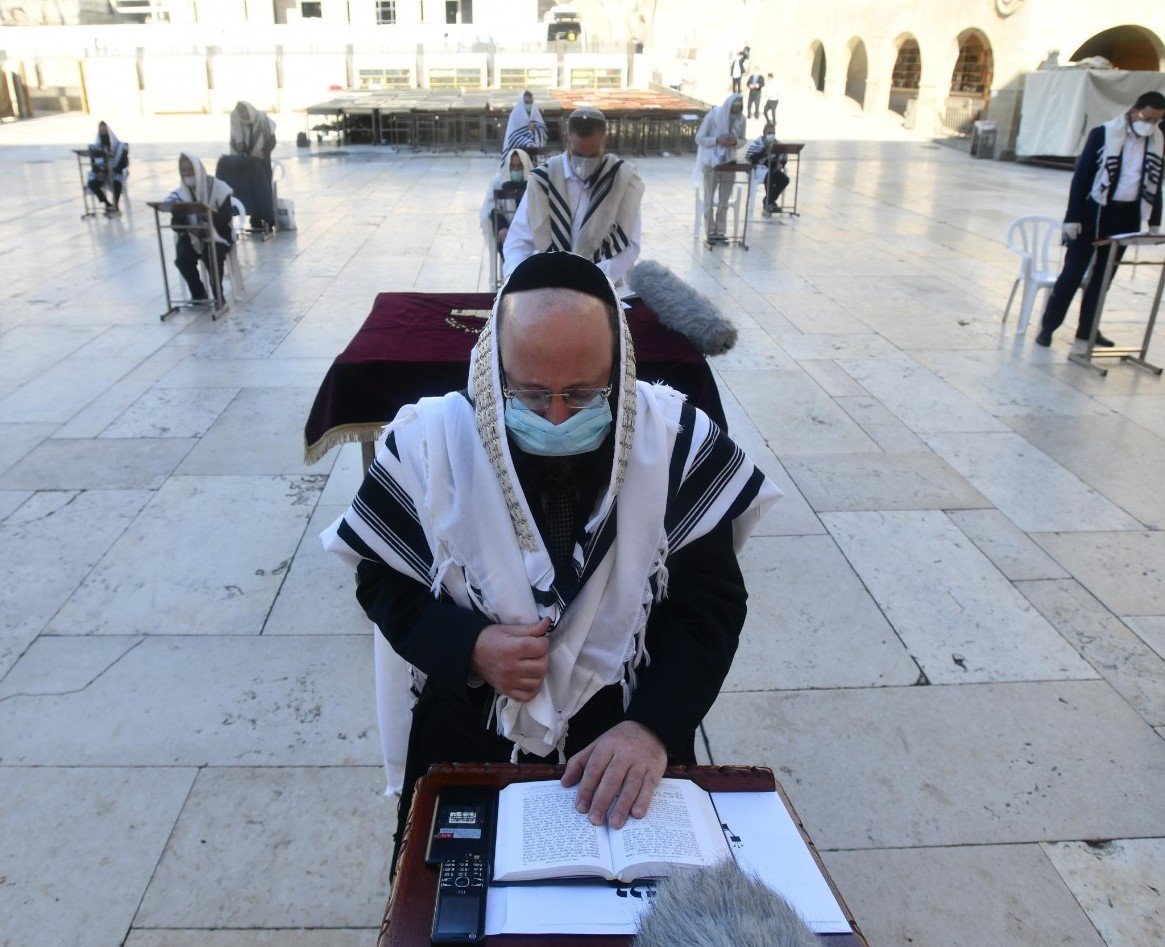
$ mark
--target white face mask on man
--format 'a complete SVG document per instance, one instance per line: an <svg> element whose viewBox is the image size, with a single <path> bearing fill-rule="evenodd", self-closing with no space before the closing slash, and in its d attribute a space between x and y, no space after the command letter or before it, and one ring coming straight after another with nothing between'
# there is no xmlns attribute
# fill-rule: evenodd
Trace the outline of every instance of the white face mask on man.
<svg viewBox="0 0 1165 947"><path fill-rule="evenodd" d="M1151 135L1154 128L1154 123L1142 119L1133 121L1131 125L1133 131L1138 137L1147 138Z"/></svg>
<svg viewBox="0 0 1165 947"><path fill-rule="evenodd" d="M192 192L197 185L197 178L192 175L186 176L182 176L182 181Z"/></svg>
<svg viewBox="0 0 1165 947"><path fill-rule="evenodd" d="M598 168L602 160L602 155L594 156L580 156L571 154L569 158L569 163L572 170L575 175L584 181L589 179Z"/></svg>

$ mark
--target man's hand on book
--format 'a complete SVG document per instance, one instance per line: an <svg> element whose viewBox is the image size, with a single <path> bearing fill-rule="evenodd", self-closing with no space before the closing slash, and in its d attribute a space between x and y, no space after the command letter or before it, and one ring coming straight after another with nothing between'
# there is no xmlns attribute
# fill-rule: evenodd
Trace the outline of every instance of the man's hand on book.
<svg viewBox="0 0 1165 947"><path fill-rule="evenodd" d="M638 819L645 817L656 787L666 768L667 754L664 745L650 729L634 721L622 721L568 760L561 784L567 787L579 783L577 806L579 812L588 812L592 824L601 825L610 808L609 822L610 828L619 829L624 825L629 814Z"/></svg>
<svg viewBox="0 0 1165 947"><path fill-rule="evenodd" d="M510 698L522 702L530 701L539 691L548 668L548 641L549 617L537 623L528 625L489 625L478 635L470 660L470 671Z"/></svg>

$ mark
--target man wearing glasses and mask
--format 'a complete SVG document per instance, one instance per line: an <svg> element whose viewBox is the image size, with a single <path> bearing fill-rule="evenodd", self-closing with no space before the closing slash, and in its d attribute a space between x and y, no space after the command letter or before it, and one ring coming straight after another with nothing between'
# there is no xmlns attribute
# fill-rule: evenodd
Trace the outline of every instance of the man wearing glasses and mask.
<svg viewBox="0 0 1165 947"><path fill-rule="evenodd" d="M411 672L399 685L416 696L409 725L407 711L396 715L402 743L408 730L398 827L404 826L415 780L436 762L566 762L565 785L578 785L577 806L596 824L621 825L644 814L667 764L693 764L695 731L719 692L737 646L747 598L736 553L779 491L716 425L671 388L637 382L629 331L613 285L594 263L570 253L534 255L513 270L474 349L467 390L405 406L380 439L375 461L349 510L322 535L325 546L356 567L358 600Z"/></svg>
<svg viewBox="0 0 1165 947"><path fill-rule="evenodd" d="M597 108L585 107L573 111L567 122L567 150L531 173L526 193L509 228L504 248L504 274L507 278L522 261L536 253L550 251L570 251L593 261L616 285L620 284L639 256L641 239L640 205L645 187L635 166L605 152L606 119Z"/></svg>

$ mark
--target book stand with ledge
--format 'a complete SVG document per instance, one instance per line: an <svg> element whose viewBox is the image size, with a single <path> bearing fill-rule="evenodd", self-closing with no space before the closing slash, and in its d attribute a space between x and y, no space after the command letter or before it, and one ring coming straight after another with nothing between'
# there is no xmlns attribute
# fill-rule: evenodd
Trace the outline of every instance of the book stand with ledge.
<svg viewBox="0 0 1165 947"><path fill-rule="evenodd" d="M563 766L491 764L435 764L417 784L412 805L406 821L395 881L387 904L378 940L378 947L421 947L429 944L438 879L438 867L424 864L427 838L439 792L449 786L494 786L501 788L513 782L558 779L563 774ZM777 792L851 926L851 934L818 934L823 947L868 947L865 940L783 790L768 768L732 766L669 767L664 776L690 779L708 792ZM630 947L633 938L628 935L508 935L486 936L485 942L503 947L542 947L551 942L558 947Z"/></svg>
<svg viewBox="0 0 1165 947"><path fill-rule="evenodd" d="M1136 233L1115 235L1095 242L1095 246L1111 245L1112 249L1107 256L1104 278L1098 300L1089 339L1083 353L1073 352L1068 355L1069 360L1098 372L1102 377L1107 375L1107 369L1095 363L1094 359L1114 357L1161 376L1163 369L1146 361L1165 285L1165 261L1145 261L1137 260L1116 262L1116 249L1120 248L1165 245L1165 234L1155 233ZM1096 344L1101 318L1110 284L1117 266L1155 266L1161 269L1154 298L1140 347L1117 347L1097 350Z"/></svg>

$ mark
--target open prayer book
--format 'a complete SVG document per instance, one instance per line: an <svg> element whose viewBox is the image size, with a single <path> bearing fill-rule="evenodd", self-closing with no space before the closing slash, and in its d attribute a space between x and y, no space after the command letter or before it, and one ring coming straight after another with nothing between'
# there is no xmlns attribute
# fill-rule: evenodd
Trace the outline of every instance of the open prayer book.
<svg viewBox="0 0 1165 947"><path fill-rule="evenodd" d="M678 866L708 866L732 855L709 793L688 780L664 778L657 787L646 817L640 820L629 818L621 830L591 824L586 815L575 810L577 787L563 788L557 780L514 783L499 791L493 883L585 877L625 881L666 876Z"/></svg>

